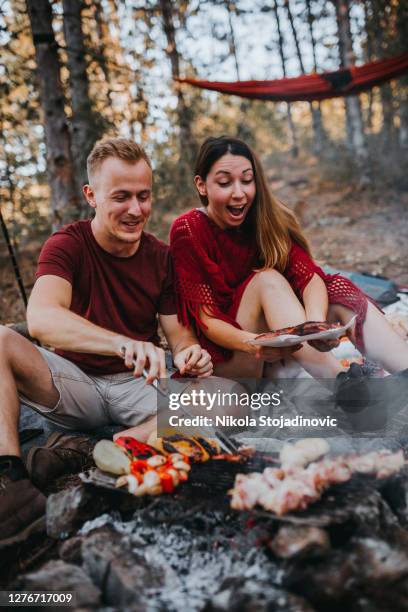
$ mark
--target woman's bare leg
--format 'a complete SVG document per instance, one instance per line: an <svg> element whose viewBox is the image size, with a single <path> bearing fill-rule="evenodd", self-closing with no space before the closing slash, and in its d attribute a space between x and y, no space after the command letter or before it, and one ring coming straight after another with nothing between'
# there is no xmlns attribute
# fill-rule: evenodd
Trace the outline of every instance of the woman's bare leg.
<svg viewBox="0 0 408 612"><path fill-rule="evenodd" d="M289 284L283 276L274 270L266 270L256 274L245 289L237 314L237 321L243 329L259 334L267 329L277 329L288 326L300 324L306 320L304 309ZM322 353L306 344L292 356L308 373L317 378L333 378L343 369L340 364L331 353ZM263 363L244 353L235 352L231 360L223 364L217 364L215 368L215 375L230 377L262 377Z"/></svg>
<svg viewBox="0 0 408 612"><path fill-rule="evenodd" d="M374 305L369 302L368 306L366 319L363 325L363 331L365 350L366 355L369 359L378 363L391 374L408 368L408 345L394 330L385 317ZM354 312L350 309L340 305L331 305L329 308L329 320L333 321L337 320L344 324L354 316ZM355 338L353 332L349 335L355 345Z"/></svg>

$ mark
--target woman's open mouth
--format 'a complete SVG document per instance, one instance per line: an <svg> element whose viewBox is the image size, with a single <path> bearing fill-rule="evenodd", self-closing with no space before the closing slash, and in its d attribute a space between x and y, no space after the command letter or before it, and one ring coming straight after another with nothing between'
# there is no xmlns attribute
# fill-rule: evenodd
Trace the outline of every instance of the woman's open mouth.
<svg viewBox="0 0 408 612"><path fill-rule="evenodd" d="M247 206L245 203L244 205L238 206L227 205L226 207L228 211L231 216L238 220L242 218L243 218Z"/></svg>

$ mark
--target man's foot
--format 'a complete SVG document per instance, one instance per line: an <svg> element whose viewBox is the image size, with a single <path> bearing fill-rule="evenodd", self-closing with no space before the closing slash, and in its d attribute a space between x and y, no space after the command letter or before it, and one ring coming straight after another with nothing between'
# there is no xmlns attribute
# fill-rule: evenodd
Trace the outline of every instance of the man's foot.
<svg viewBox="0 0 408 612"><path fill-rule="evenodd" d="M25 541L32 534L45 531L45 520L46 498L29 480L27 472L21 459L15 456L0 456L0 549Z"/></svg>
<svg viewBox="0 0 408 612"><path fill-rule="evenodd" d="M51 481L65 474L73 473L77 473L84 469L90 459L93 444L88 437L77 437L58 432L54 432L47 440L44 446L40 447L32 447L28 453L26 463L27 468L30 478L35 485L40 488L44 487Z"/></svg>
<svg viewBox="0 0 408 612"><path fill-rule="evenodd" d="M396 415L404 408L408 408L408 370L381 378L372 378L366 368L353 363L347 372L339 374L337 378L336 397L336 403L343 411L347 413L351 424L356 431L377 431L385 428L388 419Z"/></svg>

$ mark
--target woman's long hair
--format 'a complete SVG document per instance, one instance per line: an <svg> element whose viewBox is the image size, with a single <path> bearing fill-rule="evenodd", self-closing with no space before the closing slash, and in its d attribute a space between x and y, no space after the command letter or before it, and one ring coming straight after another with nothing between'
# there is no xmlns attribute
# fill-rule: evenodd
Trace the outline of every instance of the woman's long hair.
<svg viewBox="0 0 408 612"><path fill-rule="evenodd" d="M243 224L243 228L249 235L255 239L258 246L263 269L274 268L281 272L287 267L291 241L295 241L310 254L310 247L301 229L295 214L285 205L273 196L268 186L262 165L258 157L246 143L236 138L225 136L220 137L209 137L203 142L198 155L195 168L195 174L205 181L214 163L224 155L228 153L239 156L243 156L251 162L253 168L256 188L256 193L254 201ZM209 205L206 196L199 195L204 206Z"/></svg>

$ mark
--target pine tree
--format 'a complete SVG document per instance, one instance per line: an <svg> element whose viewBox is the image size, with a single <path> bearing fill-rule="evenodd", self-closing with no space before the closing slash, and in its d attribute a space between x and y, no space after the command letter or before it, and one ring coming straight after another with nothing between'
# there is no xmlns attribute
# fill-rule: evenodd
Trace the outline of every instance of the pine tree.
<svg viewBox="0 0 408 612"><path fill-rule="evenodd" d="M386 38L389 25L386 12L386 6L388 3L383 0L369 0L369 6L370 12L367 10L368 23L365 25L368 30L368 35L371 39L371 45L377 59L383 59L387 52L387 43ZM384 138L384 144L388 147L392 146L394 139L394 103L392 89L390 83L384 83L380 88L380 92L383 120L382 130Z"/></svg>
<svg viewBox="0 0 408 612"><path fill-rule="evenodd" d="M51 214L53 227L57 228L79 216L81 208L81 198L76 182L70 147L70 137L64 108L65 99L60 76L61 67L58 52L58 48L53 30L51 5L48 0L26 0L36 57L37 73L40 89L40 94L43 111L46 143L47 149L47 167L51 192Z"/></svg>
<svg viewBox="0 0 408 612"><path fill-rule="evenodd" d="M284 49L285 43L282 32L278 7L277 0L272 0L272 8L275 18L278 35L278 48L281 61L282 72L284 77L287 77L286 60ZM298 143L295 124L293 120L291 105L290 103L286 103L289 128L292 140L291 149L292 155L295 159L298 155Z"/></svg>
<svg viewBox="0 0 408 612"><path fill-rule="evenodd" d="M72 111L71 128L71 147L76 170L77 183L81 186L87 183L86 160L95 141L103 135L103 123L99 115L94 112L90 98L88 72L87 51L85 46L82 26L81 15L84 6L82 0L63 0L63 22L67 56ZM83 217L88 215L89 207L83 197Z"/></svg>
<svg viewBox="0 0 408 612"><path fill-rule="evenodd" d="M317 154L321 154L328 142L328 137L324 128L323 119L320 102L310 102L312 118L312 122L314 134L314 149ZM318 72L315 37L313 28L315 19L311 7L311 0L305 0L307 20L308 24L313 61L313 69L316 74ZM299 43L296 42L296 46L297 50L300 67L303 75L305 73ZM296 41L297 39L294 27L292 25L292 30ZM289 0L285 0L285 2L289 8Z"/></svg>
<svg viewBox="0 0 408 612"><path fill-rule="evenodd" d="M165 51L167 56L170 60L172 76L174 80L174 87L177 97L177 110L179 129L180 159L183 167L186 163L187 168L191 167L194 162L197 151L197 146L192 133L191 122L191 111L186 104L184 95L181 87L177 80L181 75L180 67L181 59L176 40L176 32L174 22L173 11L177 11L177 5L170 0L159 0L159 4L161 12L163 30L166 36L167 44Z"/></svg>
<svg viewBox="0 0 408 612"><path fill-rule="evenodd" d="M358 96L345 96L346 118L346 125L349 144L359 170L362 183L369 181L368 170L368 152L363 123L360 101ZM349 11L349 4L348 0L336 0L335 3L338 34L340 65L343 69L355 64L355 59L352 42Z"/></svg>
<svg viewBox="0 0 408 612"><path fill-rule="evenodd" d="M404 151L408 150L408 76L403 76L398 82L399 114L400 121L399 134L399 145ZM401 51L407 48L406 47L408 38L408 3L405 1L401 1L396 3L396 28L397 48Z"/></svg>

